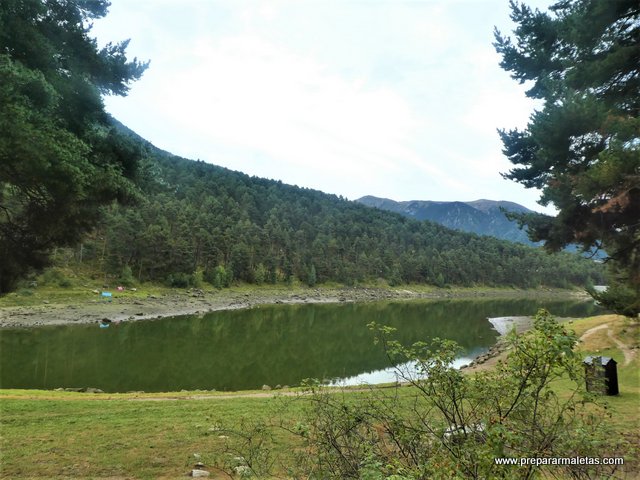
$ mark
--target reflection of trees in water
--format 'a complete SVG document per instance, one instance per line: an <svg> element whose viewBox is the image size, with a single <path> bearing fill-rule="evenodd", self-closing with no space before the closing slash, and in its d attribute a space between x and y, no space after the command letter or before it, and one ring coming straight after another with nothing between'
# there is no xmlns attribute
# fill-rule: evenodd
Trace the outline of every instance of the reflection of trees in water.
<svg viewBox="0 0 640 480"><path fill-rule="evenodd" d="M380 347L373 345L373 335L365 325L372 321L397 328L396 338L405 344L436 337L456 340L467 352L488 348L497 337L486 318L498 316L532 314L543 305L557 316L581 316L596 312L591 303L530 300L452 300L354 304L266 306L245 310L217 312L201 317L179 317L164 320L124 323L100 330L94 325L4 331L1 336L2 387L42 388L92 386L108 391L198 389L216 388L222 390L257 388L264 384L297 384L304 378L323 378L354 375L388 366L388 362Z"/></svg>

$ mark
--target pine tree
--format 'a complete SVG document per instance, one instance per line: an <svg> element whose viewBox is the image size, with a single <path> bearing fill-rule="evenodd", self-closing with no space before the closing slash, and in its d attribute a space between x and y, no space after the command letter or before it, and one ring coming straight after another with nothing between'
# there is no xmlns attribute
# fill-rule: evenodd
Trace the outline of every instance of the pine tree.
<svg viewBox="0 0 640 480"><path fill-rule="evenodd" d="M138 157L134 144L114 135L102 102L102 94L126 95L129 83L140 77L148 64L126 60L127 41L98 48L96 41L89 36L91 21L105 15L109 4L105 1L3 0L0 4L0 260L0 293L11 289L26 270L46 264L51 247L75 244L95 223L99 206L117 199L122 200L136 196L131 180L135 175Z"/></svg>
<svg viewBox="0 0 640 480"><path fill-rule="evenodd" d="M511 215L528 226L532 241L544 241L549 250L556 251L570 243L579 243L587 250L593 247L603 248L607 252L614 276L611 281L619 284L631 303L624 310L640 313L640 120L640 5L634 0L563 0L550 7L550 12L541 12L511 1L512 18L517 25L514 42L497 31L495 47L502 56L501 66L521 83L529 82L528 97L543 101L543 107L533 114L525 130L500 131L505 153L515 167L504 176L529 188L542 188L541 205L553 204L560 212L554 217L537 214Z"/></svg>

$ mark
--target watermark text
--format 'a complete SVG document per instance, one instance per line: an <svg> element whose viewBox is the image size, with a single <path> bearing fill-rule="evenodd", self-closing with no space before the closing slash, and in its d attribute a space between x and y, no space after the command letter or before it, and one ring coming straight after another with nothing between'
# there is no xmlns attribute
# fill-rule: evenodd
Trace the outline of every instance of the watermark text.
<svg viewBox="0 0 640 480"><path fill-rule="evenodd" d="M606 457L602 458L594 457L583 457L577 456L575 457L499 457L494 459L494 464L499 465L536 466L559 465L557 466L578 465L583 465L587 466L592 465L624 465L624 458L620 457Z"/></svg>

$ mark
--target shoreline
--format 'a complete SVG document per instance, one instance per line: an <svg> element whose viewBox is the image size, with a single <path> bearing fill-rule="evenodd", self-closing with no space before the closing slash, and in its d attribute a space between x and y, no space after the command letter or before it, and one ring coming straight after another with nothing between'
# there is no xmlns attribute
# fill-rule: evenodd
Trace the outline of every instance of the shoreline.
<svg viewBox="0 0 640 480"><path fill-rule="evenodd" d="M50 303L46 300L37 305L0 307L0 330L6 328L30 328L59 325L75 325L97 323L104 319L114 322L152 320L184 315L202 315L216 311L249 308L261 305L343 303L425 299L430 300L497 298L588 298L582 292L571 290L545 289L520 290L484 289L426 289L420 286L407 286L399 288L382 287L293 288L288 290L263 288L252 289L205 290L199 289L173 290L163 294L141 297L126 291L115 293L110 301L101 300L96 294L87 294L87 297L64 303Z"/></svg>

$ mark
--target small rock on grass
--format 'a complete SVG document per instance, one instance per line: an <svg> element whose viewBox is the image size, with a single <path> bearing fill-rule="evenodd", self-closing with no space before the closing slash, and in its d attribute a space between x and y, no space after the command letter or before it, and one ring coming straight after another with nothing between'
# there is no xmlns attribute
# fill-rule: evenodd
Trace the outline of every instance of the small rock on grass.
<svg viewBox="0 0 640 480"><path fill-rule="evenodd" d="M244 465L239 465L234 468L235 473L241 476L241 477L246 476L247 476L251 473L251 469L248 466Z"/></svg>
<svg viewBox="0 0 640 480"><path fill-rule="evenodd" d="M199 469L192 469L190 476L196 478L208 477L210 476L210 472L205 470Z"/></svg>

